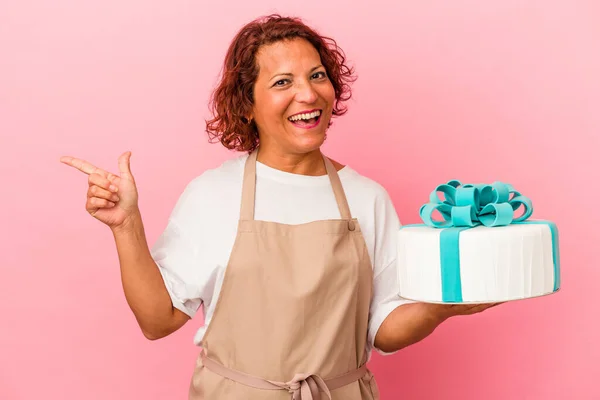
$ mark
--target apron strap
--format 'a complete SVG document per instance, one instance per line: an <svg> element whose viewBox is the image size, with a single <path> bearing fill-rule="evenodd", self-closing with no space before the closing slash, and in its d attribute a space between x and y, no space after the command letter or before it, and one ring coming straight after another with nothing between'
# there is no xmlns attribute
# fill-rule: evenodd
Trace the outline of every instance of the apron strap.
<svg viewBox="0 0 600 400"><path fill-rule="evenodd" d="M245 164L242 189L242 196L240 216L242 220L254 220L256 183L256 164L258 149L255 149L248 157ZM345 193L338 174L332 163L327 157L323 156L324 161L338 207L342 219L347 220L352 220L350 210Z"/></svg>
<svg viewBox="0 0 600 400"><path fill-rule="evenodd" d="M358 368L342 375L325 381L319 376L315 374L296 374L292 380L288 382L280 382L264 379L246 374L240 371L231 369L207 357L203 348L200 353L203 366L218 375L236 382L256 389L267 390L287 390L290 394L292 400L321 400L321 393L325 393L326 397L331 400L331 391L350 384L362 378L366 373L367 369L365 364Z"/></svg>
<svg viewBox="0 0 600 400"><path fill-rule="evenodd" d="M242 188L242 195L240 216L242 220L254 220L255 198L256 174L256 162L258 150L257 148L247 158L245 165Z"/></svg>
<svg viewBox="0 0 600 400"><path fill-rule="evenodd" d="M323 156L332 187L342 219L351 220L352 218L350 210L345 193L338 174L334 166L330 160L325 156Z"/></svg>

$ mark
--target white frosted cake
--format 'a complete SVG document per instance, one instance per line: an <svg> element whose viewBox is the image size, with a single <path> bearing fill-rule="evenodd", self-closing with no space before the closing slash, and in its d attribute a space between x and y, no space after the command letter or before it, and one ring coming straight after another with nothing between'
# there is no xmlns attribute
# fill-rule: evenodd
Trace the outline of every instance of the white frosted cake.
<svg viewBox="0 0 600 400"><path fill-rule="evenodd" d="M531 201L517 192L509 185L498 182L488 185L463 185L458 181L451 181L446 184L439 185L430 196L430 203L423 205L420 211L424 224L402 226L398 236L398 275L401 297L418 301L437 303L485 303L515 300L541 296L556 292L560 287L560 261L558 243L558 231L554 222L539 220L526 220L532 213ZM514 219L513 214L522 205L525 211L520 217ZM441 221L432 220L433 211L438 211L442 217ZM444 196L441 200L438 196L438 191Z"/></svg>

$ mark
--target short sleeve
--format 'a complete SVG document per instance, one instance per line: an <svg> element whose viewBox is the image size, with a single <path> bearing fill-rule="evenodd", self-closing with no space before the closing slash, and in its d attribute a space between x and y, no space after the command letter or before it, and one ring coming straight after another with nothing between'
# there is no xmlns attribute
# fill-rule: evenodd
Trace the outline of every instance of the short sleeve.
<svg viewBox="0 0 600 400"><path fill-rule="evenodd" d="M197 250L183 234L174 220L169 220L167 226L162 233L151 250L151 255L158 267L170 296L173 306L193 318L202 303L199 287L192 282L195 282L193 273L197 258Z"/></svg>
<svg viewBox="0 0 600 400"><path fill-rule="evenodd" d="M204 291L209 284L210 276L200 267L201 261L199 256L198 241L196 237L198 233L195 221L202 220L203 215L197 213L204 208L202 193L206 192L205 176L201 175L189 183L179 197L169 217L167 225L152 247L151 255L158 266L172 301L174 307L185 313L192 318L203 302Z"/></svg>
<svg viewBox="0 0 600 400"><path fill-rule="evenodd" d="M373 292L373 297L370 308L368 335L368 341L377 352L383 355L394 354L383 352L374 345L375 337L381 325L391 312L400 306L415 302L400 297L399 283L397 269L397 246L398 232L400 228L400 222L392 201L387 191L383 190L377 201L375 213L376 219L375 236L375 246Z"/></svg>
<svg viewBox="0 0 600 400"><path fill-rule="evenodd" d="M399 286L397 278L396 259L393 259L374 279L374 295L371 304L368 337L369 342L377 352L383 355L390 355L396 352L386 353L375 347L374 343L376 334L384 320L388 317L388 315L398 307L413 302L412 300L403 299L399 295Z"/></svg>

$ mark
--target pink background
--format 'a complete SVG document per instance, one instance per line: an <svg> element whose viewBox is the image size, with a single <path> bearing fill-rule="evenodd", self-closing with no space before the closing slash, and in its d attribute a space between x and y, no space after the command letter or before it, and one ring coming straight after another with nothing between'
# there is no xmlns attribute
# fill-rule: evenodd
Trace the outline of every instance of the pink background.
<svg viewBox="0 0 600 400"><path fill-rule="evenodd" d="M185 184L202 171L236 155L206 141L203 122L208 115L206 104L228 44L236 31L251 18L274 11L298 15L338 41L359 73L348 115L336 121L325 147L326 153L383 184L391 194L403 223L418 223L418 209L435 185L454 178L469 182L508 181L534 201L534 217L554 220L560 228L563 289L557 294L539 299L510 303L478 315L449 320L429 338L391 357L374 356L371 366L377 376L384 399L599 399L600 325L596 306L600 271L597 261L599 174L600 92L600 8L596 1L391 1L387 2L305 1L277 9L276 1L108 1L24 0L0 2L0 141L2 271L0 285L0 399L184 399L197 352L191 337L202 322L199 317L171 336L155 343L144 340L122 294L116 250L109 230L85 213L86 176L59 163L60 155L75 155L116 172L118 155L132 149L132 169L137 179L148 240L154 243Z"/></svg>

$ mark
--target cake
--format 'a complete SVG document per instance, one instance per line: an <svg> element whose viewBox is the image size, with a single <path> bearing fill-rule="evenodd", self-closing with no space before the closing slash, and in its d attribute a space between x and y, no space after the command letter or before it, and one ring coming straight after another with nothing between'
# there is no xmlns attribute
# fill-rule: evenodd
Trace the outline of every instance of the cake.
<svg viewBox="0 0 600 400"><path fill-rule="evenodd" d="M401 297L422 302L439 303L478 303L501 302L531 298L555 293L560 287L560 262L557 225L551 221L529 219L533 211L531 200L513 189L510 184L495 182L491 184L463 184L459 181L454 180L438 186L430 195L429 202L421 206L419 213L423 223L401 226L398 237L398 278ZM442 218L433 219L436 210ZM514 216L521 207L523 211L520 216Z"/></svg>

